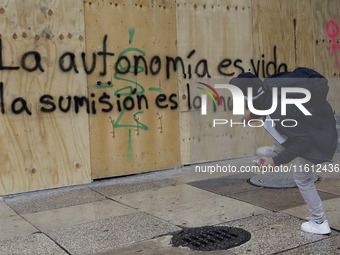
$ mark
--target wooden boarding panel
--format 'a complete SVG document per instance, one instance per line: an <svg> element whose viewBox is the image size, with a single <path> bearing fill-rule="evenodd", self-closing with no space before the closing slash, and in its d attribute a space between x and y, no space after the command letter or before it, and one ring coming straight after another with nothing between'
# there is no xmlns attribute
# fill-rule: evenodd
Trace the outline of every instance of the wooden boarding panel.
<svg viewBox="0 0 340 255"><path fill-rule="evenodd" d="M340 44L340 33L336 33L336 27L340 28L340 19L339 15L340 9L340 2L335 0L327 1L319 1L313 0L312 3L314 20L313 20L315 52L315 66L318 71L329 79L330 90L328 96L328 100L336 112L340 112L339 90L340 68L340 46L334 51L332 47ZM335 51L337 54L338 67L337 65Z"/></svg>
<svg viewBox="0 0 340 255"><path fill-rule="evenodd" d="M291 72L295 67L295 35L294 31L295 3L297 1L291 0L281 0L275 1L267 0L253 1L252 8L252 13L253 25L252 30L254 49L254 58L255 58L261 61L255 63L256 68L258 71L259 77L266 77L274 73L274 64L269 64L269 60L275 61L274 48L275 46L276 60L276 71L283 71L287 68Z"/></svg>
<svg viewBox="0 0 340 255"><path fill-rule="evenodd" d="M314 27L315 26L311 25L314 17L313 10L313 6L310 0L302 0L298 1L295 1L293 8L297 8L296 9L293 20L293 24L295 40L294 45L295 43L295 67L307 67L315 69L315 65L314 61L315 57L315 52Z"/></svg>
<svg viewBox="0 0 340 255"><path fill-rule="evenodd" d="M52 112L43 112L40 108L53 109L52 104L40 103L40 98L44 95L52 97L47 100L57 105L59 96L73 96L78 95L87 96L86 76L80 65L78 74L74 71L64 72L59 66L59 59L66 51L79 56L85 49L85 39L83 8L83 1L76 1L58 0L50 2L34 0L29 1L13 0L9 1L0 1L0 29L2 44L2 66L19 66L20 70L0 70L0 80L3 84L1 99L2 103L0 117L0 144L0 195L8 194L87 183L91 181L90 171L88 115L84 110L76 114L73 107L66 114L57 108ZM26 101L27 111L23 107Z"/></svg>
<svg viewBox="0 0 340 255"><path fill-rule="evenodd" d="M177 26L178 48L179 55L187 55L194 49L195 53L190 59L192 66L192 70L196 70L195 66L202 60L206 60L211 78L203 77L206 83L213 82L214 78L224 78L219 81L226 83L233 77L252 68L251 61L253 57L252 34L251 1L205 1L177 1ZM188 77L179 76L180 105L181 133L181 157L184 164L218 160L240 156L253 155L258 144L255 138L258 134L263 134L263 130L257 129L223 126L216 128L212 128L212 119L208 119L201 116L199 111L193 111L189 112L189 103L193 109L194 94L188 95L188 83L193 91L197 85L194 80L199 76L193 73L191 81ZM232 118L236 121L241 121L242 116L233 116L229 108L221 115L227 120ZM232 95L226 91L220 90L226 101ZM213 108L208 108L208 115L213 115ZM198 69L199 74L202 75L202 69ZM219 64L223 66L218 69Z"/></svg>
<svg viewBox="0 0 340 255"><path fill-rule="evenodd" d="M270 137L262 127L249 127L242 124L242 116L232 114L231 110L226 105L227 109L225 112L224 106L217 106L215 112L213 103L208 103L207 116L202 116L200 110L194 110L190 112L190 136L191 134L190 145L191 163L199 163L247 156L254 155L257 148L263 145L272 145L272 140ZM218 94L223 98L231 98L232 96L229 91L226 92L222 89L217 89ZM213 126L214 119L219 119L218 123L223 123ZM195 97L199 96L200 92L196 93L190 93ZM218 79L212 79L213 82L218 81Z"/></svg>
<svg viewBox="0 0 340 255"><path fill-rule="evenodd" d="M93 93L97 99L105 93L110 96L109 100L114 107L110 112L102 112L103 104L98 107L98 113L90 115L90 131L92 174L92 178L99 178L137 173L178 167L180 163L178 106L178 83L177 74L171 66L168 78L166 70L167 57L177 58L176 35L176 8L175 1L101 1L85 1L86 45L88 56L92 52L103 51L104 38L107 34L106 46L108 52L112 52L115 56L107 56L107 73L103 71L104 65L102 57L98 56L96 69L88 78L89 94ZM144 56L147 66L141 61L135 64L134 57ZM151 74L150 63L153 63ZM102 85L96 85L99 80ZM140 98L141 105L137 105ZM146 66L149 70L146 75ZM149 104L147 109L145 101ZM122 109L119 109L119 101ZM174 95L171 100L170 95Z"/></svg>
<svg viewBox="0 0 340 255"><path fill-rule="evenodd" d="M204 117L197 105L205 87L196 81L202 81L214 87L215 82L225 83L242 72L252 72L263 78L277 71L290 71L300 66L314 68L329 79L330 90L328 98L336 113L340 112L339 90L340 66L340 43L339 24L340 0L277 0L165 0L69 1L65 0L39 1L0 0L0 117L1 121L0 132L0 195L87 183L93 178L102 178L172 168L182 165L253 155L257 147L272 144L272 139L262 128L222 125L212 128L213 116L240 123L242 116L232 115L232 94L224 89L217 90L225 102L215 112L213 100L208 96L208 118ZM12 70L16 66L20 69Z"/></svg>

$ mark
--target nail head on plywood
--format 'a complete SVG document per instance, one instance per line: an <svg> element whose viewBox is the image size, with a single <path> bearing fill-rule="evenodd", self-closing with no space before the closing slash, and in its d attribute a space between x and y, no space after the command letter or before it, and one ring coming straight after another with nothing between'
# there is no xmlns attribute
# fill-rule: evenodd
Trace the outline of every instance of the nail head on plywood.
<svg viewBox="0 0 340 255"><path fill-rule="evenodd" d="M53 11L51 9L48 11L48 15L51 16L53 15Z"/></svg>
<svg viewBox="0 0 340 255"><path fill-rule="evenodd" d="M5 12L4 8L0 8L0 13L2 14L6 13Z"/></svg>

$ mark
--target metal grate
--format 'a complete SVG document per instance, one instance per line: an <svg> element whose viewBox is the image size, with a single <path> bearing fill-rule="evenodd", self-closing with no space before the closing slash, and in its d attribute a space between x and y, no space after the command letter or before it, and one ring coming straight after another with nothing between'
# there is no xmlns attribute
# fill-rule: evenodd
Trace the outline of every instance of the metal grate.
<svg viewBox="0 0 340 255"><path fill-rule="evenodd" d="M208 226L204 227L186 229L176 234L172 238L172 242L173 246L177 247L181 246L188 247L193 250L205 251L220 250L225 250L234 247L238 246L250 240L251 234L247 231L240 228L235 228L223 226Z"/></svg>

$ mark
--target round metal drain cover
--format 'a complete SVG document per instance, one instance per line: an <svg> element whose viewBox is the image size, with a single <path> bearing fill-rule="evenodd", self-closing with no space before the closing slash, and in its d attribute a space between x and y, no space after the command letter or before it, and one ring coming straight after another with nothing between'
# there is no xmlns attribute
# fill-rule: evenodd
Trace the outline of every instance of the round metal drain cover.
<svg viewBox="0 0 340 255"><path fill-rule="evenodd" d="M186 229L176 234L172 238L172 242L173 246L177 247L181 246L188 247L193 250L206 251L221 250L225 250L234 247L238 246L250 240L251 234L247 231L240 228L236 228L223 226L205 226L207 227L192 228Z"/></svg>
<svg viewBox="0 0 340 255"><path fill-rule="evenodd" d="M293 173L288 172L290 173L271 173L259 174L253 177L249 180L250 183L256 186L270 188L296 188L297 186L295 182L293 177ZM314 182L318 182L318 178L316 175L314 178Z"/></svg>

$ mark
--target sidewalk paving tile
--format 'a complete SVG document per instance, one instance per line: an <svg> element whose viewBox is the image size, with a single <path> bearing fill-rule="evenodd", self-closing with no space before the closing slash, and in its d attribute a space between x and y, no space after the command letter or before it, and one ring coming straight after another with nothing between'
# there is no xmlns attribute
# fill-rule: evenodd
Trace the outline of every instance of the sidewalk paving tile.
<svg viewBox="0 0 340 255"><path fill-rule="evenodd" d="M111 250L114 248L126 246L135 242L145 241L164 234L180 230L179 228L149 215L141 213L132 214L109 218L73 226L62 229L51 230L46 232L50 238L51 238L73 255L82 255Z"/></svg>
<svg viewBox="0 0 340 255"><path fill-rule="evenodd" d="M175 180L171 179L165 179L167 180L163 180L151 181L141 182L117 184L101 185L102 186L97 185L90 188L108 197L116 196L116 195L132 193L145 190L156 189L164 187L173 185L177 183Z"/></svg>
<svg viewBox="0 0 340 255"><path fill-rule="evenodd" d="M122 248L112 250L105 252L95 254L98 255L134 255L132 254L141 255L200 255L204 254L211 255L233 255L236 254L228 250L211 251L207 252L197 251L191 250L186 247L173 247L171 243L172 235L165 236L146 241L134 244L130 246Z"/></svg>
<svg viewBox="0 0 340 255"><path fill-rule="evenodd" d="M106 199L105 197L92 190L88 188L64 188L52 190L45 191L33 192L10 196L4 198L5 202L14 210L19 214L24 214L42 211L55 209L65 207L97 201Z"/></svg>
<svg viewBox="0 0 340 255"><path fill-rule="evenodd" d="M0 241L0 254L3 255L43 255L67 255L67 253L63 250L55 243L45 235L41 233L36 233L26 236L22 236L3 241Z"/></svg>
<svg viewBox="0 0 340 255"><path fill-rule="evenodd" d="M310 244L306 245L281 253L283 255L308 255L312 254L323 255L336 254L340 254L340 237L338 234L337 236L333 236L329 238Z"/></svg>
<svg viewBox="0 0 340 255"><path fill-rule="evenodd" d="M322 191L335 194L340 195L340 177L336 178L327 178L323 179L320 183L316 184L316 187L318 191Z"/></svg>
<svg viewBox="0 0 340 255"><path fill-rule="evenodd" d="M271 254L293 248L330 237L326 235L317 235L304 232L300 230L300 226L303 221L297 218L281 213L269 213L233 221L221 225L243 228L251 233L251 240L240 246L231 249L229 250L238 254ZM339 234L333 231L330 236Z"/></svg>
<svg viewBox="0 0 340 255"><path fill-rule="evenodd" d="M340 219L339 215L340 209L340 198L334 198L336 199L332 199L324 201L323 202L323 206L328 222L329 220L330 227L336 229L340 231ZM291 208L283 211L282 212L304 219L310 216L310 214L308 210L306 205L302 206L298 206L300 207Z"/></svg>
<svg viewBox="0 0 340 255"><path fill-rule="evenodd" d="M298 189L298 188L283 189L279 189L259 188L260 189L248 192L230 195L230 197L238 199L245 202L271 210L275 211L279 211L298 206L306 204L305 203ZM318 192L322 200L332 199L338 197L337 195L322 192Z"/></svg>
<svg viewBox="0 0 340 255"><path fill-rule="evenodd" d="M294 217L280 213L269 213L229 222L224 225L243 228L252 234L251 240L237 247L226 250L205 252L194 251L184 247L174 247L170 244L172 236L170 235L134 244L130 246L96 254L97 255L128 255L132 254L145 255L170 255L174 254L183 255L195 255L204 254L215 255L248 254L271 254L293 248L299 247L299 246L321 240L326 240L330 236L314 235L302 232L299 227L302 221ZM331 236L338 237L336 233L333 232ZM334 248L335 247L336 242L334 242Z"/></svg>
<svg viewBox="0 0 340 255"><path fill-rule="evenodd" d="M188 203L194 200L202 200L209 199L218 195L212 193L186 184L181 184L179 185L171 186L162 188L155 190L147 190L139 192L132 193L109 197L115 200L121 200L128 199L130 205L138 205L137 208L138 208L146 202L153 204L157 204L162 203L167 204Z"/></svg>
<svg viewBox="0 0 340 255"><path fill-rule="evenodd" d="M68 207L61 208L52 210L44 211L22 215L27 221L31 223L41 231L45 231L49 229L64 228L69 226L112 217L134 213L137 211L119 203L107 199L100 201L84 204Z"/></svg>
<svg viewBox="0 0 340 255"><path fill-rule="evenodd" d="M222 196L184 184L181 185L173 186L160 189L153 191L145 191L112 197L112 199L140 210L170 222L173 224L186 227L193 227L205 225L210 225L263 213L268 212L268 211L262 208L255 206L230 198Z"/></svg>
<svg viewBox="0 0 340 255"><path fill-rule="evenodd" d="M37 229L35 228L30 224L19 216L8 206L4 203L5 202L0 201L0 240L10 239L11 238L16 236L29 234L33 233L37 231Z"/></svg>
<svg viewBox="0 0 340 255"><path fill-rule="evenodd" d="M245 192L259 189L259 187L256 187L248 183L247 180L256 175L254 174L247 174L239 173L241 174L236 174L228 176L217 178L204 180L188 183L189 185L209 191L222 195L228 195L237 193L241 193Z"/></svg>

